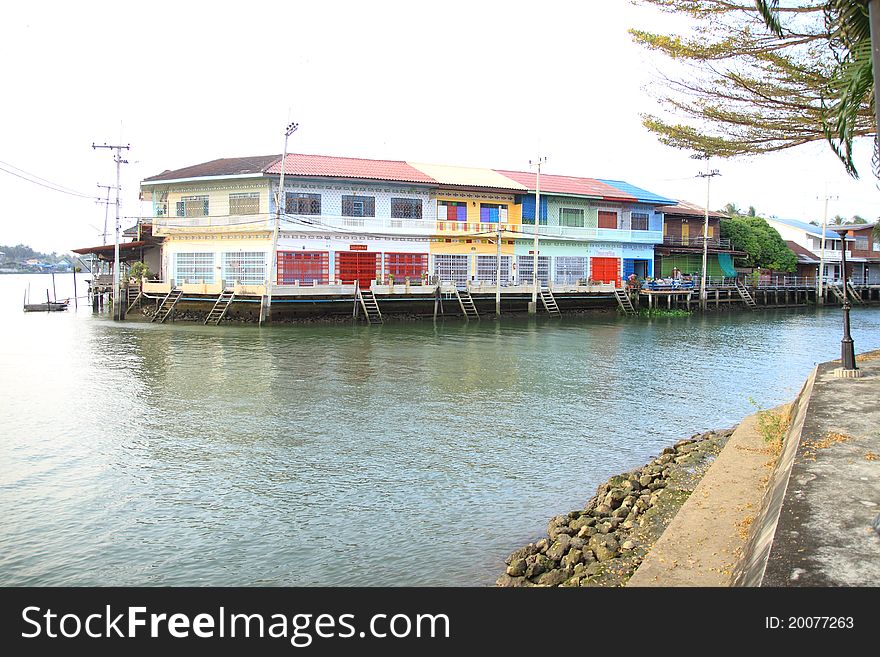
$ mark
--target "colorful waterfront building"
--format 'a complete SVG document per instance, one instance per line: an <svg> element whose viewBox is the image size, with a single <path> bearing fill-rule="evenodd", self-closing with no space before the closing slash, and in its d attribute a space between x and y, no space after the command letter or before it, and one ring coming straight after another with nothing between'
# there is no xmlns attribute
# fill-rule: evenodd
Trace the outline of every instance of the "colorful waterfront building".
<svg viewBox="0 0 880 657"><path fill-rule="evenodd" d="M720 237L720 221L728 216L726 214L712 211L706 212L706 208L686 201L681 201L675 205L661 208L664 218L662 243L655 246L655 260L657 267L657 275L661 277L670 277L675 268L684 274L699 276L702 271L702 259L704 247L704 231L707 260L706 264L707 276L714 278L732 278L737 276L734 264L734 258L744 258L747 254L734 248L729 240ZM706 220L708 214L708 226Z"/></svg>
<svg viewBox="0 0 880 657"><path fill-rule="evenodd" d="M141 197L152 202L150 222L153 238L162 241L158 270L161 282L149 284L155 292L178 288L189 294L215 295L233 288L239 297L273 295L279 298L309 288L316 294L345 294L339 287L355 284L362 290L384 285L388 294L397 286L450 285L488 293L498 281L508 295L532 285L537 214L538 276L543 288L609 293L631 274L646 278L654 274L654 246L663 242L663 208L677 202L621 181L543 174L540 180L541 208L536 212L537 175L533 172L313 155L288 154L283 164L284 188L279 196L282 161L278 155L220 159L151 176L141 182Z"/></svg>

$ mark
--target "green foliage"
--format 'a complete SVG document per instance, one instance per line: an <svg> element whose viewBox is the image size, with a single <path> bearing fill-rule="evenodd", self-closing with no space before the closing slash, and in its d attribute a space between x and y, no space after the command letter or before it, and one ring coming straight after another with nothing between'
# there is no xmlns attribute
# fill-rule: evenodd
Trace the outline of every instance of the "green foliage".
<svg viewBox="0 0 880 657"><path fill-rule="evenodd" d="M149 278L152 274L148 267L145 263L141 262L134 262L129 271L129 277L139 280L143 278Z"/></svg>
<svg viewBox="0 0 880 657"><path fill-rule="evenodd" d="M643 308L639 310L639 316L652 318L665 317L687 317L693 314L693 312L681 309L669 309L653 308L651 309Z"/></svg>
<svg viewBox="0 0 880 657"><path fill-rule="evenodd" d="M776 271L791 272L796 270L797 260L795 255L788 247L777 231L768 225L763 218L750 216L737 215L721 220L721 237L729 239L737 250L745 251L748 255L747 260L748 266L769 269Z"/></svg>
<svg viewBox="0 0 880 657"><path fill-rule="evenodd" d="M789 409L784 411L766 410L762 410L755 400L749 396L749 402L758 409L758 431L766 443L778 449L781 448L782 444L790 426L791 419L790 414L790 407L782 407Z"/></svg>
<svg viewBox="0 0 880 657"><path fill-rule="evenodd" d="M0 245L0 252L4 253L3 260L6 262L21 262L30 259L36 259L42 262L54 264L67 260L65 256L53 252L50 254L38 252L29 246L23 244L19 244L14 246Z"/></svg>
<svg viewBox="0 0 880 657"><path fill-rule="evenodd" d="M869 16L866 2L858 0L825 0L817 3L822 8L826 32L827 50L835 55L835 64L828 82L828 100L823 100L824 113L821 126L830 145L852 177L859 178L852 160L852 139L858 135L860 120L870 108L874 88L873 81L872 55ZM765 23L774 35L783 39L791 32L785 29L780 18L779 0L756 0L756 5Z"/></svg>
<svg viewBox="0 0 880 657"><path fill-rule="evenodd" d="M636 28L629 31L636 42L688 67L676 67L680 74L670 75L657 100L665 115L643 115L643 124L666 145L722 157L778 151L818 140L827 140L852 177L858 176L851 159L853 138L874 134L875 130L870 98L870 49L865 49L863 4L854 0L792 0L780 7L778 1L734 2L727 0L634 0L638 3L691 19L679 34L660 34Z"/></svg>

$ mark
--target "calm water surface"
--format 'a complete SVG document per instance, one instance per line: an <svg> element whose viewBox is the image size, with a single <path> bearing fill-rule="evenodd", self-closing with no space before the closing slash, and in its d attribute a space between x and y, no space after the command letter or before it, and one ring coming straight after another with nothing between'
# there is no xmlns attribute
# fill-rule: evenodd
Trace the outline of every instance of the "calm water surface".
<svg viewBox="0 0 880 657"><path fill-rule="evenodd" d="M0 275L0 585L482 585L495 581L507 553L542 534L549 516L581 506L604 478L643 463L669 443L702 430L732 426L758 404L765 408L794 398L814 363L839 357L841 310L787 310L648 320L616 317L458 322L366 326L205 326L188 324L115 323L83 306L65 313L22 313L22 292L30 280L35 300L52 284L48 276ZM858 351L880 348L880 309L854 309L853 334ZM72 294L72 275L55 276L59 298Z"/></svg>

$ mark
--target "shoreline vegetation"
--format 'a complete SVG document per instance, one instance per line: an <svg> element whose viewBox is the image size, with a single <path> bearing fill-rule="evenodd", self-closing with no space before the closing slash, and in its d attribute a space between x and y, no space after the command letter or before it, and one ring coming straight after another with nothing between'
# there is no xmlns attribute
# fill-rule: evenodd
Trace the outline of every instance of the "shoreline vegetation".
<svg viewBox="0 0 880 657"><path fill-rule="evenodd" d="M626 584L672 519L691 494L734 432L733 428L694 435L662 450L661 454L642 467L612 477L598 487L596 493L582 509L556 516L549 521L546 536L511 553L505 561L506 570L495 582L498 587L622 587Z"/></svg>

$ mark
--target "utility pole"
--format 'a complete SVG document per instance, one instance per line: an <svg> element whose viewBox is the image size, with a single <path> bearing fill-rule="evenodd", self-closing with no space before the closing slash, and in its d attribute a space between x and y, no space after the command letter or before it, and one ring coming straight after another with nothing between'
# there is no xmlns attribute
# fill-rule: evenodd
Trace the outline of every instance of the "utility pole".
<svg viewBox="0 0 880 657"><path fill-rule="evenodd" d="M707 182L707 188L703 237L702 272L700 286L700 300L701 308L705 311L707 303L707 288L706 284L707 274L708 246L709 207L710 201L710 185L712 177L721 175L717 169L709 169L709 157L707 153L706 155L694 156L698 159L706 159L706 172L698 174L698 177L705 178Z"/></svg>
<svg viewBox="0 0 880 657"><path fill-rule="evenodd" d="M539 157L534 161L530 160L529 164L536 167L536 203L534 225L533 264L533 283L532 300L528 310L529 314L537 314L537 301L539 286L538 267L539 240L538 235L540 219L540 176L542 164L547 161L547 157Z"/></svg>
<svg viewBox="0 0 880 657"><path fill-rule="evenodd" d="M501 316L501 290L500 279L501 275L502 239L502 227L500 214L499 213L496 243L497 241L496 260L496 296L495 303L497 316Z"/></svg>
<svg viewBox="0 0 880 657"><path fill-rule="evenodd" d="M97 187L107 190L107 197L105 201L102 202L105 204L105 214L103 234L103 245L107 245L107 226L108 216L110 201L110 191L114 186L97 184Z"/></svg>
<svg viewBox="0 0 880 657"><path fill-rule="evenodd" d="M828 211L828 204L829 200L836 200L838 196L830 196L827 192L827 182L825 188L823 217L821 236L819 275L817 285L817 304L824 304L825 252Z"/></svg>
<svg viewBox="0 0 880 657"><path fill-rule="evenodd" d="M280 223L282 212L282 207L285 202L284 182L288 139L298 128L298 123L290 122L286 127L284 133L284 145L278 189L276 195L276 209L275 222L273 231L272 248L268 265L265 287L265 292L262 299L259 325L269 321L271 315L272 287L275 283L277 267L277 247L280 229ZM283 211L286 212L286 206Z"/></svg>
<svg viewBox="0 0 880 657"><path fill-rule="evenodd" d="M116 164L117 175L116 192L115 237L113 283L113 320L120 320L124 319L126 309L122 299L121 290L120 263L120 216L121 164L129 162L121 157L121 150L130 150L130 145L97 145L93 143L92 149L105 148L115 150L114 160Z"/></svg>

